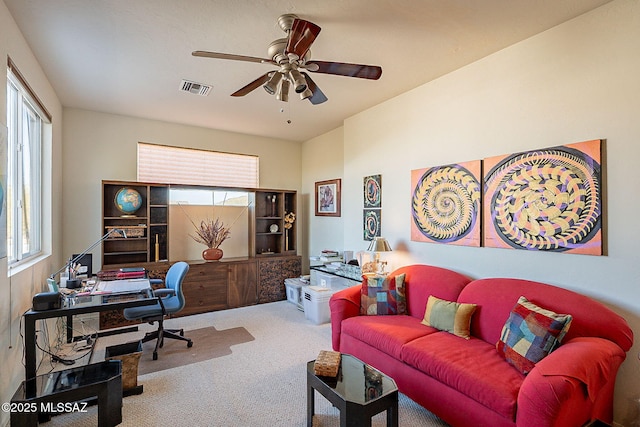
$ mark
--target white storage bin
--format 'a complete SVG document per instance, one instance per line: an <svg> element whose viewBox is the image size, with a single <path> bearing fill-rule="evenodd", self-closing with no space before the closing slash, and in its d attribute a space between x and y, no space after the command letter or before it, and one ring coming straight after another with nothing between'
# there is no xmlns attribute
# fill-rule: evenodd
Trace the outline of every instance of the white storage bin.
<svg viewBox="0 0 640 427"><path fill-rule="evenodd" d="M302 290L305 318L317 324L326 323L330 321L330 317L329 300L331 297L337 290L328 289L319 291L308 286L301 289Z"/></svg>
<svg viewBox="0 0 640 427"><path fill-rule="evenodd" d="M341 277L319 271L315 270L311 270L311 285L312 285L334 289L342 289L345 287L342 283L343 281Z"/></svg>
<svg viewBox="0 0 640 427"><path fill-rule="evenodd" d="M285 284L287 299L287 301L296 305L301 311L303 308L303 301L302 288L309 284L304 282L298 278L289 278L285 280Z"/></svg>

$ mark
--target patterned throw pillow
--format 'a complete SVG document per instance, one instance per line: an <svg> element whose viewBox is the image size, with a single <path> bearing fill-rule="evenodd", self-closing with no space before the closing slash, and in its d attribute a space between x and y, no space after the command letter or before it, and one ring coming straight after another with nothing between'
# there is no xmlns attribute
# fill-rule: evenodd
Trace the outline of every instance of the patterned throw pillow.
<svg viewBox="0 0 640 427"><path fill-rule="evenodd" d="M422 324L433 327L440 330L446 331L455 335L466 339L470 339L470 326L471 318L476 308L476 304L458 303L445 300L430 295L427 302L425 313Z"/></svg>
<svg viewBox="0 0 640 427"><path fill-rule="evenodd" d="M407 314L405 287L405 274L401 274L396 276L366 276L363 281L361 291L361 301L360 312L364 315L386 315Z"/></svg>
<svg viewBox="0 0 640 427"><path fill-rule="evenodd" d="M568 314L558 314L540 307L529 301L521 295L502 330L500 339L496 345L497 350L508 362L525 375L531 371L535 365L557 347L569 329L572 321L572 316Z"/></svg>

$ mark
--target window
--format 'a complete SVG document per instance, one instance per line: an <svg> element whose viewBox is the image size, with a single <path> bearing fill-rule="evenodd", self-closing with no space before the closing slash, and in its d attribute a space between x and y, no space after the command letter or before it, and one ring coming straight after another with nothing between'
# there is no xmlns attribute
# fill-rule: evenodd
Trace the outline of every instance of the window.
<svg viewBox="0 0 640 427"><path fill-rule="evenodd" d="M225 207L234 206L249 206L249 193L241 191L230 191L210 189L170 188L170 204L175 205L217 206Z"/></svg>
<svg viewBox="0 0 640 427"><path fill-rule="evenodd" d="M225 153L213 151L174 147L144 143L138 143L138 181L157 183L195 185L241 188L258 188L259 166L258 156Z"/></svg>
<svg viewBox="0 0 640 427"><path fill-rule="evenodd" d="M42 149L44 116L48 121L49 117L39 102L13 64L9 62L7 85L7 126L8 130L7 165L7 249L8 263L13 264L40 253L42 248Z"/></svg>

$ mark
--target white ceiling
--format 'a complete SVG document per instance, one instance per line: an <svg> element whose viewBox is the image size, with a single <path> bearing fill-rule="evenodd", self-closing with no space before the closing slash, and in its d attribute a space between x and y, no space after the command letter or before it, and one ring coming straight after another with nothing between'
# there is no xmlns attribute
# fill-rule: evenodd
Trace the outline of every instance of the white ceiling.
<svg viewBox="0 0 640 427"><path fill-rule="evenodd" d="M346 118L506 47L598 7L609 0L244 0L3 0L11 13L45 71L64 106L186 124L297 141L304 141L339 127ZM322 30L312 47L312 59L378 65L383 69L382 77L377 81L314 73L312 77L328 98L328 102L315 106L291 93L288 104L278 101L260 88L243 97L229 97L232 93L273 68L265 64L192 57L192 50L205 50L267 58L267 46L274 40L285 36L275 21L283 13L293 13L320 26ZM178 91L182 78L214 86L207 97Z"/></svg>

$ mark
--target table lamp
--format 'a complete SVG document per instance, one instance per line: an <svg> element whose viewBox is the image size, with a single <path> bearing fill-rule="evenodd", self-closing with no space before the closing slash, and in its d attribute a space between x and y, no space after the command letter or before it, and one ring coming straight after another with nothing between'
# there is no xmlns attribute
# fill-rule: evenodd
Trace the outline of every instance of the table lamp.
<svg viewBox="0 0 640 427"><path fill-rule="evenodd" d="M379 274L384 274L384 267L386 262L380 262L380 252L388 252L393 250L390 245L386 239L382 237L374 237L369 246L368 249L369 252L374 252L374 263L376 267L376 272Z"/></svg>

